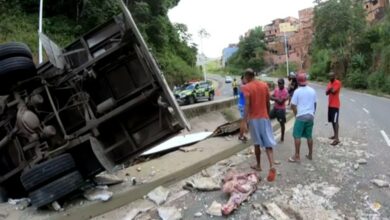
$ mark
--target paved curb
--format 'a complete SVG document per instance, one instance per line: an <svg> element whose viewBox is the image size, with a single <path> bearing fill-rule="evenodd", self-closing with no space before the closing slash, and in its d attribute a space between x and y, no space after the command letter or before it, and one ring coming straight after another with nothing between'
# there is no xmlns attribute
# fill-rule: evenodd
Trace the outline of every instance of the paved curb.
<svg viewBox="0 0 390 220"><path fill-rule="evenodd" d="M23 215L27 215L29 220L41 219L54 220L76 219L85 220L100 215L118 208L134 201L138 199L142 199L146 194L155 188L162 185L168 185L191 176L210 166L235 154L249 147L249 143L245 144L239 144L232 147L228 147L220 151L202 158L194 163L188 164L182 168L178 168L176 172L169 173L144 184L135 186L130 188L126 188L120 185L112 187L112 190L115 191L113 198L108 202L87 202L84 205L76 205L67 210L63 213L50 213L50 215L32 213L26 213ZM278 122L273 120L273 130L277 130L280 126ZM287 120L293 119L293 114L290 112L287 116ZM18 219L24 219L27 217L25 216ZM125 188L121 192L120 188ZM79 204L79 202L74 203Z"/></svg>

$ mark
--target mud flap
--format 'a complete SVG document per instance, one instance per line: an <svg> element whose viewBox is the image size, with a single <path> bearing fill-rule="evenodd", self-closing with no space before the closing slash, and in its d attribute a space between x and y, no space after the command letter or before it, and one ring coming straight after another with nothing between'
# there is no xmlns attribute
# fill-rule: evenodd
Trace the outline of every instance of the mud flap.
<svg viewBox="0 0 390 220"><path fill-rule="evenodd" d="M109 171L109 172L113 171L113 170L115 166L114 162L110 160L104 152L104 147L103 143L94 137L91 136L89 139L90 139L91 148L99 162L105 170Z"/></svg>

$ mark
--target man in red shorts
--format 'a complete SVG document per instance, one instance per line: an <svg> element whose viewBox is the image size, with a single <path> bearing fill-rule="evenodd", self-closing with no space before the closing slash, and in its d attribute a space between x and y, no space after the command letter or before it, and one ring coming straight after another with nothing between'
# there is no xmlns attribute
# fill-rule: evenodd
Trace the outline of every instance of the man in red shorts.
<svg viewBox="0 0 390 220"><path fill-rule="evenodd" d="M334 141L330 144L334 146L335 146L339 144L340 143L339 138L339 118L340 100L339 96L342 85L340 81L336 79L336 75L334 72L330 72L329 75L330 81L328 85L327 84L326 94L329 98L328 111L328 122L332 123L333 131L334 131L334 135L329 138L333 140Z"/></svg>

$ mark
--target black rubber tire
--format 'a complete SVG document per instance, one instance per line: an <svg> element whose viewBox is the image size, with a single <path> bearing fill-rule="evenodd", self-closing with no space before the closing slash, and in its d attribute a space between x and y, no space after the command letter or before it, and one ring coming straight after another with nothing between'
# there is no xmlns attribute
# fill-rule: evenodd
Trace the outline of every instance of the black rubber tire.
<svg viewBox="0 0 390 220"><path fill-rule="evenodd" d="M189 104L194 104L196 100L195 100L194 96L189 96L188 101Z"/></svg>
<svg viewBox="0 0 390 220"><path fill-rule="evenodd" d="M81 175L77 170L73 172L68 174L42 187L30 193L29 197L33 206L37 208L47 205L77 190L83 185L84 181Z"/></svg>
<svg viewBox="0 0 390 220"><path fill-rule="evenodd" d="M0 44L0 60L1 60L13 57L24 57L32 59L32 54L30 49L26 44L18 42L10 42L8 43Z"/></svg>
<svg viewBox="0 0 390 220"><path fill-rule="evenodd" d="M31 191L39 187L49 181L70 171L74 170L76 166L74 160L70 154L64 154L44 162L35 166L28 170L23 171L20 178L22 184L27 191Z"/></svg>
<svg viewBox="0 0 390 220"><path fill-rule="evenodd" d="M35 65L31 59L26 57L12 57L0 61L0 93L6 94L10 92L11 86L15 85L19 81L25 80L36 75L37 71Z"/></svg>

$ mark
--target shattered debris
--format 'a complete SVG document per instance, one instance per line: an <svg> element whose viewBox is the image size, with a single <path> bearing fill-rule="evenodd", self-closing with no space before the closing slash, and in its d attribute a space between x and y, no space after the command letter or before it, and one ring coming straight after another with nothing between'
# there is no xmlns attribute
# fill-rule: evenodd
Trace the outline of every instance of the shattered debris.
<svg viewBox="0 0 390 220"><path fill-rule="evenodd" d="M376 202L375 202L371 204L370 205L371 210L375 211L373 212L378 212L381 207L382 207L380 203Z"/></svg>
<svg viewBox="0 0 390 220"><path fill-rule="evenodd" d="M160 186L159 186L147 194L147 197L151 200L158 205L160 205L164 203L167 199L170 192L170 190L164 187Z"/></svg>
<svg viewBox="0 0 390 220"><path fill-rule="evenodd" d="M357 162L359 165L363 165L367 164L367 160L362 158L360 159L358 159Z"/></svg>
<svg viewBox="0 0 390 220"><path fill-rule="evenodd" d="M290 219L288 215L287 215L274 203L264 203L263 205L267 210L270 216L271 216L275 219L280 220L288 220Z"/></svg>
<svg viewBox="0 0 390 220"><path fill-rule="evenodd" d="M389 187L389 183L386 181L379 179L374 179L370 181L372 183L378 187L380 188Z"/></svg>
<svg viewBox="0 0 390 220"><path fill-rule="evenodd" d="M360 169L359 168L359 164L357 163L358 164L354 164L353 168L356 170Z"/></svg>
<svg viewBox="0 0 390 220"><path fill-rule="evenodd" d="M178 220L182 219L182 216L178 209L174 207L159 207L158 209L158 213L161 219L164 220Z"/></svg>
<svg viewBox="0 0 390 220"><path fill-rule="evenodd" d="M141 167L138 167L137 170L139 173L141 171Z"/></svg>
<svg viewBox="0 0 390 220"><path fill-rule="evenodd" d="M94 201L99 200L105 202L111 199L113 195L113 192L106 190L108 189L107 185L106 187L97 187L86 191L83 195L86 199L90 201Z"/></svg>
<svg viewBox="0 0 390 220"><path fill-rule="evenodd" d="M106 185L108 186L118 184L123 182L123 179L121 179L114 175L105 173L102 173L95 177L94 180L97 185Z"/></svg>
<svg viewBox="0 0 390 220"><path fill-rule="evenodd" d="M209 177L201 177L197 178L193 178L190 180L186 182L186 186L193 187L191 188L197 189L203 191L211 191L221 189L221 188L220 184L216 182L213 178Z"/></svg>
<svg viewBox="0 0 390 220"><path fill-rule="evenodd" d="M198 212L194 214L194 217L200 218L199 217L203 216L203 213L202 212Z"/></svg>
<svg viewBox="0 0 390 220"><path fill-rule="evenodd" d="M23 210L29 206L31 202L32 201L28 198L23 198L19 199L8 199L8 204L15 206L16 206L15 209L18 210Z"/></svg>
<svg viewBox="0 0 390 220"><path fill-rule="evenodd" d="M219 203L215 201L213 201L213 202L207 210L207 214L214 216L222 216L222 205Z"/></svg>
<svg viewBox="0 0 390 220"><path fill-rule="evenodd" d="M56 201L51 204L52 208L56 211L64 211L64 207L63 209L57 201Z"/></svg>

